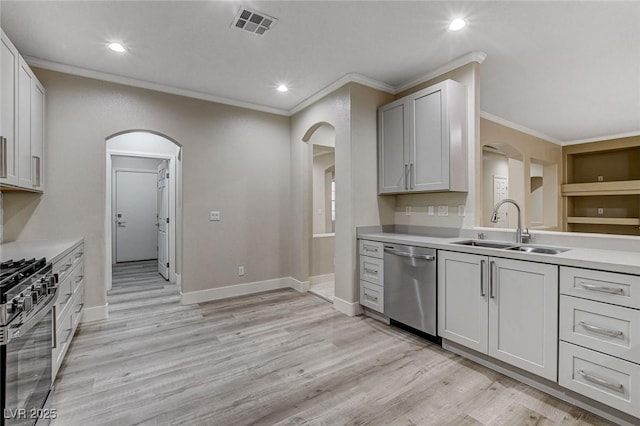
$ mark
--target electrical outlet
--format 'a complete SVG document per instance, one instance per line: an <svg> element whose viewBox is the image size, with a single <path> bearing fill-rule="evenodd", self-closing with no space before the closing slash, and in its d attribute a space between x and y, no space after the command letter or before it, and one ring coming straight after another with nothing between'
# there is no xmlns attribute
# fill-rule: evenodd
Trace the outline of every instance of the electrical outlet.
<svg viewBox="0 0 640 426"><path fill-rule="evenodd" d="M449 210L448 206L444 205L440 205L439 207L438 205L438 216L448 216L449 214Z"/></svg>
<svg viewBox="0 0 640 426"><path fill-rule="evenodd" d="M221 219L220 211L210 211L209 218L210 221L220 221Z"/></svg>
<svg viewBox="0 0 640 426"><path fill-rule="evenodd" d="M604 213L604 209L602 208L598 208L597 210L597 214L599 215L603 215Z"/></svg>
<svg viewBox="0 0 640 426"><path fill-rule="evenodd" d="M238 266L238 276L244 276L245 274L245 267L243 266Z"/></svg>
<svg viewBox="0 0 640 426"><path fill-rule="evenodd" d="M465 215L465 205L458 205L458 216L460 217L464 217Z"/></svg>
<svg viewBox="0 0 640 426"><path fill-rule="evenodd" d="M428 216L434 216L435 212L434 214L434 206L428 206L427 208L427 212Z"/></svg>
<svg viewBox="0 0 640 426"><path fill-rule="evenodd" d="M604 177L602 176L597 176L597 180L598 182L602 182L604 181Z"/></svg>
<svg viewBox="0 0 640 426"><path fill-rule="evenodd" d="M406 206L405 208L405 212L406 216L411 216L412 210L411 206Z"/></svg>

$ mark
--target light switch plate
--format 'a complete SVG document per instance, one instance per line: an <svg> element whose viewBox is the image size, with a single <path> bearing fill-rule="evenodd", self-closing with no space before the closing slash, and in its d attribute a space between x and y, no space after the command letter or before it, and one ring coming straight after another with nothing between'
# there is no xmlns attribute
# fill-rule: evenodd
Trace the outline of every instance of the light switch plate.
<svg viewBox="0 0 640 426"><path fill-rule="evenodd" d="M238 266L238 276L244 276L245 274L245 267L243 266Z"/></svg>
<svg viewBox="0 0 640 426"><path fill-rule="evenodd" d="M220 221L221 219L220 211L210 211L209 220L212 221Z"/></svg>
<svg viewBox="0 0 640 426"><path fill-rule="evenodd" d="M458 205L458 216L460 217L464 217L465 215L465 205Z"/></svg>
<svg viewBox="0 0 640 426"><path fill-rule="evenodd" d="M406 216L411 216L412 210L411 206L406 206L405 208L405 212Z"/></svg>
<svg viewBox="0 0 640 426"><path fill-rule="evenodd" d="M438 216L447 216L449 215L449 211L448 206L444 205L440 205L439 207L438 205Z"/></svg>
<svg viewBox="0 0 640 426"><path fill-rule="evenodd" d="M597 210L597 214L599 215L603 215L604 213L604 209L602 208L598 208Z"/></svg>
<svg viewBox="0 0 640 426"><path fill-rule="evenodd" d="M427 206L427 212L428 216L434 216L435 212L434 214L434 206Z"/></svg>

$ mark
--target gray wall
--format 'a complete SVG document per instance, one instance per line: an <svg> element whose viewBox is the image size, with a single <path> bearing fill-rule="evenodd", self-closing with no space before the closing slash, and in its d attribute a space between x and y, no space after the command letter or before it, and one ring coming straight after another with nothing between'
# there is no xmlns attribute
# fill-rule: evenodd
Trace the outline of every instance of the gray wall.
<svg viewBox="0 0 640 426"><path fill-rule="evenodd" d="M242 283L290 276L288 235L290 211L290 118L37 69L36 74L47 90L46 111L46 191L43 195L23 194L6 194L4 201L4 241L85 236L86 249L87 307L102 306L107 302L104 288L105 266L105 245L106 153L105 138L122 131L136 129L156 131L173 139L183 145L183 258L182 291L189 292ZM208 222L208 210L221 210L222 222ZM237 277L237 265L246 265L246 276Z"/></svg>

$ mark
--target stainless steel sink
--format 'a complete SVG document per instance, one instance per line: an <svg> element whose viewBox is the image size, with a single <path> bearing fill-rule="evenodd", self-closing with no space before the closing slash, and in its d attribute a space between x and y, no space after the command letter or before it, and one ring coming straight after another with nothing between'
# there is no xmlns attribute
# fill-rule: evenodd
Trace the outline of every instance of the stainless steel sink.
<svg viewBox="0 0 640 426"><path fill-rule="evenodd" d="M551 254L553 255L565 252L571 250L566 248L550 247L534 246L524 245L520 245L522 246L510 247L507 249L510 250L524 252L528 253L547 254Z"/></svg>
<svg viewBox="0 0 640 426"><path fill-rule="evenodd" d="M468 240L464 241L455 242L452 244L456 244L470 246L491 248L504 249L515 248L516 244L512 242L511 243L503 242L496 242L480 240Z"/></svg>
<svg viewBox="0 0 640 426"><path fill-rule="evenodd" d="M452 243L455 244L469 246L491 248L516 251L525 253L548 254L554 255L568 251L571 249L556 247L550 247L531 245L519 245L514 242L502 242L478 240L465 240Z"/></svg>

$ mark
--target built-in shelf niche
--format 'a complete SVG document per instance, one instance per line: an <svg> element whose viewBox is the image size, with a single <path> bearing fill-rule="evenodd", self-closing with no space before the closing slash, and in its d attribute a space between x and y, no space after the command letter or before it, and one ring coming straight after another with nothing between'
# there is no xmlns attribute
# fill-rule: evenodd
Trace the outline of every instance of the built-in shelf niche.
<svg viewBox="0 0 640 426"><path fill-rule="evenodd" d="M565 147L564 151L565 163L565 182L561 188L562 194L565 198L565 230L576 232L591 232L613 234L640 235L640 137L629 138Z"/></svg>

